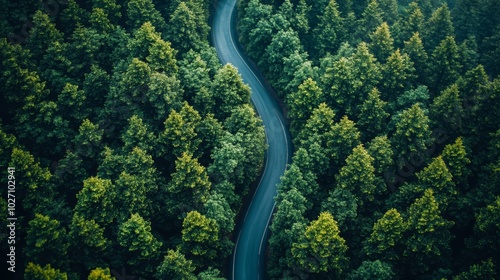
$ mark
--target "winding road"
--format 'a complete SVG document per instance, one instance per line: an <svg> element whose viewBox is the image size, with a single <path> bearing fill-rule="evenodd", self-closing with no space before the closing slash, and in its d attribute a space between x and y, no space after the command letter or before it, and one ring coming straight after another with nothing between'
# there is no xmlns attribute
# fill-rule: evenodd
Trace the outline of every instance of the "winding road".
<svg viewBox="0 0 500 280"><path fill-rule="evenodd" d="M229 63L237 68L245 83L251 87L252 91L251 100L264 123L268 148L266 155L266 160L261 180L243 219L238 237L235 244L232 263L231 276L233 280L258 279L263 279L265 274L265 250L267 242L269 224L275 205L274 198L276 194L276 187L287 166L291 160L292 148L289 132L285 124L285 120L280 105L273 96L269 87L258 70L245 55L238 43L235 28L235 11L237 0L218 0L216 9L212 24L212 42L217 51L220 61L224 64Z"/></svg>

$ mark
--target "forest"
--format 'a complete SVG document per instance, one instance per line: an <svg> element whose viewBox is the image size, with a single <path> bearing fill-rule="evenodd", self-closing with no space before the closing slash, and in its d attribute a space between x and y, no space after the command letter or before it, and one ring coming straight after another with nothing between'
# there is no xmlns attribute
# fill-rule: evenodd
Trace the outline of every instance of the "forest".
<svg viewBox="0 0 500 280"><path fill-rule="evenodd" d="M15 244L10 243L8 227L0 232L0 249L9 268L9 251L15 255L15 277L22 279L119 279L115 275L133 275L134 279L228 280L228 264L234 247L237 225L263 167L267 147L263 124L249 100L251 91L231 64L221 65L209 38L213 0L28 0L18 1L0 0L0 92L0 190L1 220L15 217ZM237 20L238 39L284 104L294 144L293 160L279 183L275 211L271 224L266 266L268 279L494 279L500 276L500 21L500 1L488 0L239 0Z"/></svg>
<svg viewBox="0 0 500 280"><path fill-rule="evenodd" d="M293 162L283 176L275 199L277 204L271 228L267 266L270 279L493 279L500 276L500 114L500 2L493 0L420 0L416 1L394 0L240 0L238 27L240 40L285 104L295 148Z"/></svg>
<svg viewBox="0 0 500 280"><path fill-rule="evenodd" d="M138 279L224 279L225 259L232 253L235 218L262 167L266 146L263 126L250 102L250 91L232 65L221 65L208 40L210 2L206 0L174 1L133 0L33 1L2 1L0 52L2 67L0 79L1 93L0 159L2 168L1 219L7 221L8 196L7 181L15 181L15 275L20 279L116 279L114 273L132 275ZM7 239L9 233L6 229L1 232L0 248L5 260L11 249Z"/></svg>

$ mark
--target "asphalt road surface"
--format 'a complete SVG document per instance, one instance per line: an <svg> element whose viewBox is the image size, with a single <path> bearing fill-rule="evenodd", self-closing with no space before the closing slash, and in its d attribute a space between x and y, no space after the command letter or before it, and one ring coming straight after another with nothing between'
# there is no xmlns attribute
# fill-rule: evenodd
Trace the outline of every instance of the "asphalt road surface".
<svg viewBox="0 0 500 280"><path fill-rule="evenodd" d="M212 42L217 51L220 61L224 64L229 63L236 67L243 79L252 89L251 100L264 123L268 147L262 178L244 217L236 243L233 256L231 276L233 280L258 279L264 279L265 263L265 251L267 243L269 223L275 206L274 199L276 192L276 186L290 161L292 150L289 132L279 104L272 96L270 88L267 84L258 70L243 53L239 45L235 31L236 0L218 0L216 10L212 24Z"/></svg>

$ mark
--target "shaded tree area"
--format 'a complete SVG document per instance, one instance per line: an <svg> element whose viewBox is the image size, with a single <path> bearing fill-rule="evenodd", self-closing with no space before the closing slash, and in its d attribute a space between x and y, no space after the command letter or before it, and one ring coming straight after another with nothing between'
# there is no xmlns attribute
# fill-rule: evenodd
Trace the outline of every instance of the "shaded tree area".
<svg viewBox="0 0 500 280"><path fill-rule="evenodd" d="M279 96L284 100L296 149L293 161L278 186L277 205L272 224L268 260L268 274L273 279L491 279L500 274L497 209L500 192L499 175L499 64L498 39L500 35L499 2L488 0L417 0L318 0L242 0L238 6L240 41L262 70ZM320 236L329 232L328 238Z"/></svg>
<svg viewBox="0 0 500 280"><path fill-rule="evenodd" d="M0 159L2 166L15 168L18 224L17 231L16 272L28 279L115 279L115 272L125 268L128 274L143 279L223 279L228 257L234 245L232 236L243 199L261 171L266 147L264 128L250 101L250 90L232 65L220 65L215 52L208 42L209 1L103 0L82 1L66 0L39 4L34 1L2 1L8 12L0 14L0 46L1 68ZM0 190L2 210L7 208L7 188ZM1 234L2 252L7 250L7 236ZM24 39L16 42L10 34L22 34ZM7 186L7 176L2 176L1 183ZM22 20L30 23L24 27Z"/></svg>

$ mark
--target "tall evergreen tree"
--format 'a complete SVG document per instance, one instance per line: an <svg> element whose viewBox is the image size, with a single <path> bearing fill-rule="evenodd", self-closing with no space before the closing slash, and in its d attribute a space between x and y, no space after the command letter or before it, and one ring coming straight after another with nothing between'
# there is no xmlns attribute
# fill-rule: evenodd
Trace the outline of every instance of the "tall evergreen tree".
<svg viewBox="0 0 500 280"><path fill-rule="evenodd" d="M362 137L364 139L371 139L377 135L383 133L386 129L385 127L386 121L389 115L386 111L387 106L387 102L380 99L380 92L376 89L378 88L374 88L368 95L368 97L359 108L358 120L357 124L363 132Z"/></svg>
<svg viewBox="0 0 500 280"><path fill-rule="evenodd" d="M425 24L423 40L425 46L428 51L433 51L441 42L443 40L450 36L454 36L454 29L449 8L445 3L442 6L433 12L431 17L427 21Z"/></svg>
<svg viewBox="0 0 500 280"><path fill-rule="evenodd" d="M370 42L369 47L370 51L379 62L384 63L386 62L388 57L393 53L394 49L394 41L389 30L389 25L385 22L378 26L374 32L370 34Z"/></svg>
<svg viewBox="0 0 500 280"><path fill-rule="evenodd" d="M206 22L199 20L194 12L182 1L171 16L169 23L169 28L167 32L169 41L172 42L174 48L183 54L191 49L198 51L205 47L206 47L206 38L208 38L209 29L210 29Z"/></svg>
<svg viewBox="0 0 500 280"><path fill-rule="evenodd" d="M430 68L431 72L430 79L430 89L436 92L444 89L456 81L459 77L462 66L460 63L460 58L457 45L453 37L446 37L434 50L431 57L433 62Z"/></svg>
<svg viewBox="0 0 500 280"><path fill-rule="evenodd" d="M318 16L319 22L315 29L313 30L313 34L316 43L315 46L318 56L321 57L328 53L332 54L336 52L341 43L344 39L346 35L343 20L339 11L339 7L336 0L330 0L328 4L325 8L324 13Z"/></svg>
<svg viewBox="0 0 500 280"><path fill-rule="evenodd" d="M410 108L402 112L400 120L396 125L396 129L390 141L394 144L394 148L395 154L399 156L396 161L401 168L411 157L416 157L417 160L425 159L425 152L428 146L432 141L428 118L417 103Z"/></svg>
<svg viewBox="0 0 500 280"><path fill-rule="evenodd" d="M428 55L424 48L422 41L418 32L415 32L408 41L404 41L404 47L402 50L403 53L407 55L413 63L415 69L416 77L416 83L422 85L427 84L427 81L429 73L427 65L428 65Z"/></svg>
<svg viewBox="0 0 500 280"><path fill-rule="evenodd" d="M152 0L130 0L127 4L126 15L127 13L127 23L128 27L132 30L140 28L145 22L150 22L155 28L161 32L166 30L166 25L165 21L158 10L156 9L154 4ZM112 3L107 2L108 7L112 8Z"/></svg>
<svg viewBox="0 0 500 280"><path fill-rule="evenodd" d="M409 237L405 240L406 246L404 253L406 266L410 275L417 275L438 269L449 256L451 252L450 243L452 236L449 230L454 223L445 219L441 216L441 212L431 189L427 189L421 198L417 198L413 204L408 208L408 227Z"/></svg>
<svg viewBox="0 0 500 280"><path fill-rule="evenodd" d="M333 218L331 214L327 212L323 212L319 216L317 220L312 221L306 229L305 234L298 243L293 243L292 254L300 268L319 277L328 275L336 277L340 277L346 270L348 262L348 258L346 252L348 248L340 234L337 223Z"/></svg>

